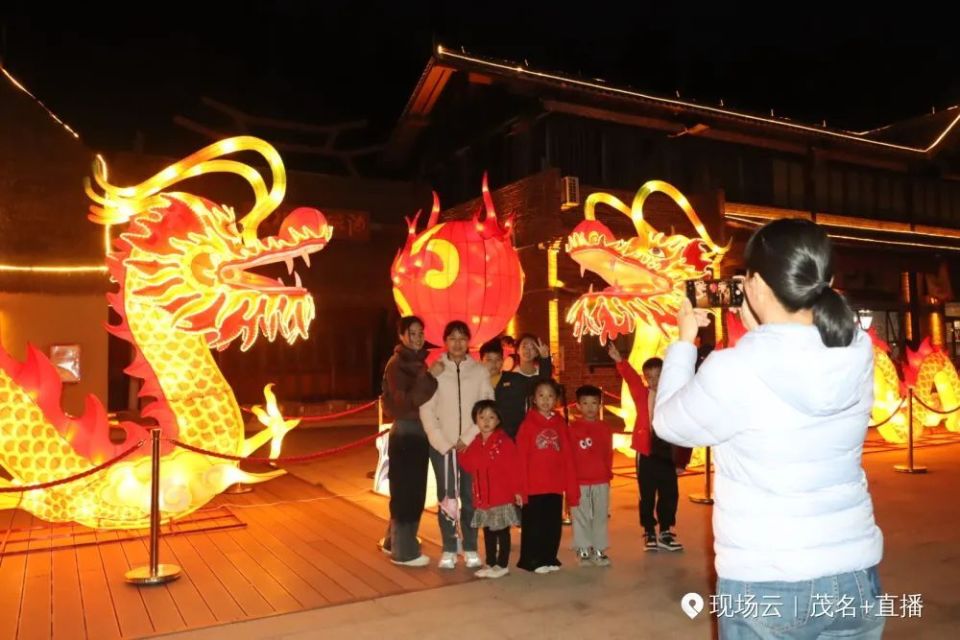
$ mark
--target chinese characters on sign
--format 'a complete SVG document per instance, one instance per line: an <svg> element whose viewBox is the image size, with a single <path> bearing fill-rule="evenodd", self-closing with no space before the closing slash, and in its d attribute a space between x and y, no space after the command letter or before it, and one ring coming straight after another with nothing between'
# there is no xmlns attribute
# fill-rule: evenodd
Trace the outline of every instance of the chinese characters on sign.
<svg viewBox="0 0 960 640"><path fill-rule="evenodd" d="M813 594L810 603L809 615L813 618L822 617L838 618L847 617L857 617L859 608L861 617L871 615L882 617L917 618L922 617L923 601L922 594L903 594L899 596L891 594L881 594L875 602L867 602L857 605L851 596L836 597L832 594ZM792 616L797 616L802 602L797 598L788 599L777 596L760 596L753 594L723 594L709 596L709 613L718 617L734 617L738 616L754 618ZM687 603L691 597L698 594L687 594L681 604L685 613L692 618L691 611Z"/></svg>

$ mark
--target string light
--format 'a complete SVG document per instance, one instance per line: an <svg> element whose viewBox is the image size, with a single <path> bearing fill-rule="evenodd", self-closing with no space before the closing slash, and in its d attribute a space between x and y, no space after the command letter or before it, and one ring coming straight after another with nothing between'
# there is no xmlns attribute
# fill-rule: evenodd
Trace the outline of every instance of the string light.
<svg viewBox="0 0 960 640"><path fill-rule="evenodd" d="M886 239L867 238L867 237L828 233L829 238L884 245L902 246L933 249L940 249L954 251L960 251L960 246L956 246ZM733 214L727 214L725 218L757 228L761 227L764 223L750 217ZM767 219L777 219L775 218L764 218Z"/></svg>
<svg viewBox="0 0 960 640"><path fill-rule="evenodd" d="M960 239L960 230L898 222L871 220L823 213L817 213L816 222L823 226L859 229L878 232L897 233L941 238L946 237ZM814 217L810 212L782 209L773 209L752 205L727 203L724 213L726 217L738 216L763 220L774 220L784 218L801 218L813 221Z"/></svg>
<svg viewBox="0 0 960 640"><path fill-rule="evenodd" d="M8 80L12 85L27 95L46 111L48 115L76 139L80 138L79 134L60 118L38 98L21 83L0 64L0 71Z"/></svg>
<svg viewBox="0 0 960 640"><path fill-rule="evenodd" d="M106 266L102 265L58 266L23 266L0 264L0 272L15 272L38 273L57 273L61 274L72 273L106 273L108 270Z"/></svg>
<svg viewBox="0 0 960 640"><path fill-rule="evenodd" d="M570 77L520 68L450 51L442 46L437 47L438 56L457 59L483 66L509 72L523 71L525 75L613 94L646 100L676 107L689 108L725 116L732 116L750 121L766 124L771 124L802 132L848 140L880 147L919 154L929 153L941 143L960 121L960 112L947 126L927 147L913 147L866 138L854 133L826 130L822 128L785 121L781 119L769 118L681 100L660 97L603 84L599 84Z"/></svg>

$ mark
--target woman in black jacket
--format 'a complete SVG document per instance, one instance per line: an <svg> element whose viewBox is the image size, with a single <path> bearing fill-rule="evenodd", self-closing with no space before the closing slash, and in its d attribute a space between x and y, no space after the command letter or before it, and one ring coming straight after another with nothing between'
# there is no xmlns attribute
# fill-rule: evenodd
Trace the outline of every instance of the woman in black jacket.
<svg viewBox="0 0 960 640"><path fill-rule="evenodd" d="M390 503L390 522L383 546L384 552L390 552L392 563L408 566L426 566L430 559L421 553L417 534L426 496L429 444L420 420L419 407L432 397L437 388L437 380L424 363L428 353L424 348L424 324L416 315L400 318L397 329L400 341L385 368L383 382L383 405L394 421L390 431L388 444Z"/></svg>

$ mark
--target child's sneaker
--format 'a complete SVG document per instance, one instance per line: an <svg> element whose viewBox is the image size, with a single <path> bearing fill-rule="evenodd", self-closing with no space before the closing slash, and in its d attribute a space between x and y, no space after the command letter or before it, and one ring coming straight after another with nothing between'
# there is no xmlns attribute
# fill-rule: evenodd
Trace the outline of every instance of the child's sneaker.
<svg viewBox="0 0 960 640"><path fill-rule="evenodd" d="M649 531L644 534L644 552L658 551L658 541L655 532Z"/></svg>
<svg viewBox="0 0 960 640"><path fill-rule="evenodd" d="M451 570L455 568L457 559L457 555L453 552L443 552L441 558L438 562L438 568L443 569Z"/></svg>
<svg viewBox="0 0 960 640"><path fill-rule="evenodd" d="M590 553L588 549L579 549L577 552L578 561L580 566L588 566L592 565Z"/></svg>
<svg viewBox="0 0 960 640"><path fill-rule="evenodd" d="M667 530L669 531L662 531L657 544L661 548L670 551L683 551L683 545L677 541L674 532Z"/></svg>
<svg viewBox="0 0 960 640"><path fill-rule="evenodd" d="M544 575L542 574L546 574L551 573L552 569L548 566L541 566L534 569L534 573Z"/></svg>
<svg viewBox="0 0 960 640"><path fill-rule="evenodd" d="M394 564L401 566L414 567L420 567L427 566L430 562L430 558L427 556L422 554L418 557L407 561L399 561L391 559L390 561Z"/></svg>
<svg viewBox="0 0 960 640"><path fill-rule="evenodd" d="M473 551L464 551L465 566L468 568L474 568L481 567L482 563L480 558L477 552Z"/></svg>
<svg viewBox="0 0 960 640"><path fill-rule="evenodd" d="M596 550L593 558L593 562L596 566L605 567L610 566L611 563L609 558L604 552L600 550Z"/></svg>
<svg viewBox="0 0 960 640"><path fill-rule="evenodd" d="M474 572L474 576L478 578L487 578L491 577L490 574L495 567L484 566L480 569Z"/></svg>
<svg viewBox="0 0 960 640"><path fill-rule="evenodd" d="M486 577L492 579L497 579L509 574L509 569L506 567L501 567L495 565L488 570Z"/></svg>

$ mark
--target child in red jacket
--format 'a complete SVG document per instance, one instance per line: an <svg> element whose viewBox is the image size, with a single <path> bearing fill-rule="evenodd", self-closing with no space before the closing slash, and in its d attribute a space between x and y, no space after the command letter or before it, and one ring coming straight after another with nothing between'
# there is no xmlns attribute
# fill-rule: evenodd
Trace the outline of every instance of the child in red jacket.
<svg viewBox="0 0 960 640"><path fill-rule="evenodd" d="M501 419L494 400L480 400L472 408L472 419L480 433L460 456L460 466L472 476L472 490L475 510L471 526L483 529L487 565L473 574L480 578L499 578L507 574L511 546L510 527L520 523L516 507L522 505L521 486L517 448L513 441L500 427Z"/></svg>
<svg viewBox="0 0 960 640"><path fill-rule="evenodd" d="M574 548L577 552L580 565L609 566L610 562L605 552L608 547L608 522L610 483L612 479L612 433L609 427L599 419L600 404L602 400L602 391L595 386L585 385L576 390L577 406L581 417L570 424L570 439L572 443L577 477L580 493L579 506L572 508L574 539Z"/></svg>
<svg viewBox="0 0 960 640"><path fill-rule="evenodd" d="M519 452L524 501L522 513L521 550L517 567L540 574L559 570L561 564L557 556L562 534L562 514L564 493L571 508L578 505L580 496L576 478L568 427L562 415L555 411L560 388L552 379L545 379L536 383L533 390L533 406L520 426L516 441Z"/></svg>
<svg viewBox="0 0 960 640"><path fill-rule="evenodd" d="M673 530L679 502L679 493L674 446L658 437L651 427L656 393L663 362L660 358L652 358L643 363L643 379L620 353L611 341L608 351L627 384L636 408L636 420L633 434L632 447L636 452L636 469L640 497L639 502L640 521L644 531L644 551L682 551L683 547ZM657 525L660 531L657 536Z"/></svg>

